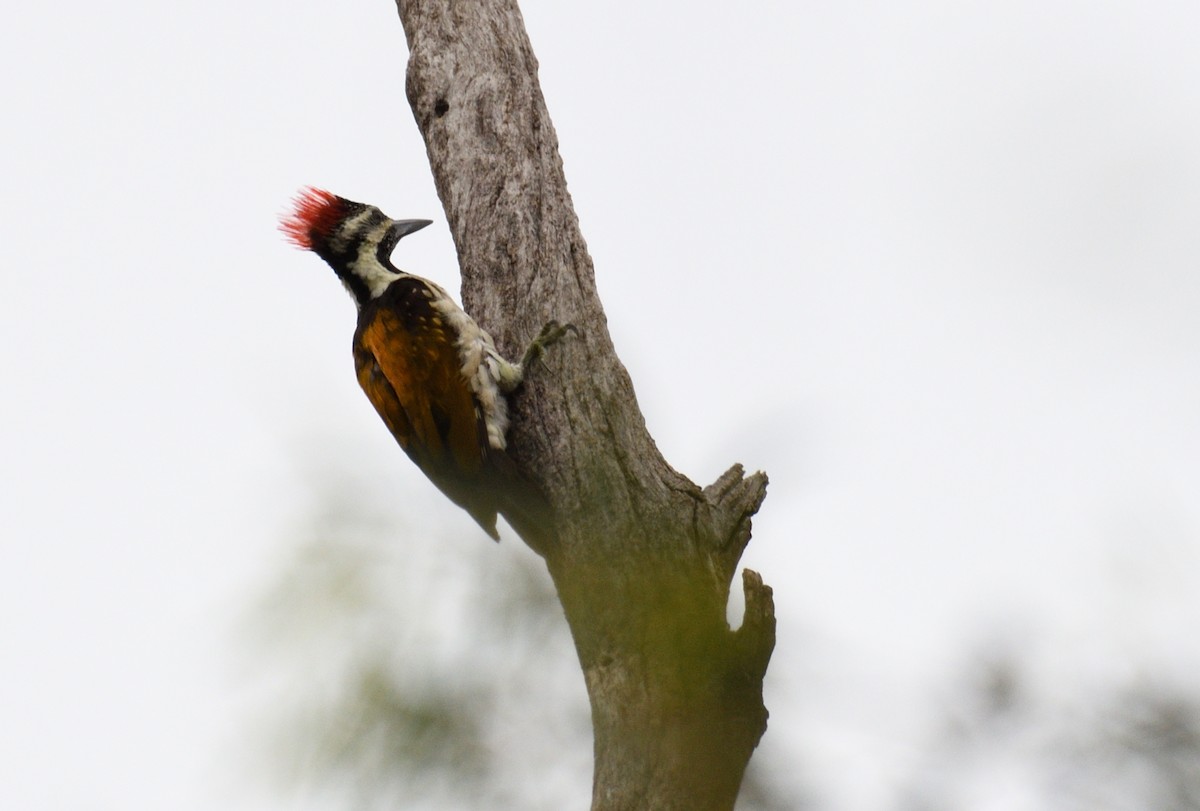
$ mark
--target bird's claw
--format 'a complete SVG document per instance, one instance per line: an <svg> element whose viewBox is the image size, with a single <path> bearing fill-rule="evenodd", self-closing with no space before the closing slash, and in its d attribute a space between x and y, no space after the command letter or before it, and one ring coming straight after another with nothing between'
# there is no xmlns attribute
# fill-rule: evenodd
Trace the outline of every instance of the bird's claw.
<svg viewBox="0 0 1200 811"><path fill-rule="evenodd" d="M573 333L577 336L581 334L578 328L573 324L562 324L556 320L550 320L542 328L539 334L529 346L522 361L522 366L525 367L541 358L547 348L561 340L568 332Z"/></svg>

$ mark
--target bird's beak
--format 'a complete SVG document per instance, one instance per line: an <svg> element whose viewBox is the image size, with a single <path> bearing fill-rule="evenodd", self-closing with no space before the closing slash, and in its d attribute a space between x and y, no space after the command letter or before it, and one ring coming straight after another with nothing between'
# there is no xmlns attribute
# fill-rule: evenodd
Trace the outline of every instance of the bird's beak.
<svg viewBox="0 0 1200 811"><path fill-rule="evenodd" d="M403 237L415 232L431 224L432 220L418 219L410 220L394 220L390 229L390 234L394 241L397 241Z"/></svg>

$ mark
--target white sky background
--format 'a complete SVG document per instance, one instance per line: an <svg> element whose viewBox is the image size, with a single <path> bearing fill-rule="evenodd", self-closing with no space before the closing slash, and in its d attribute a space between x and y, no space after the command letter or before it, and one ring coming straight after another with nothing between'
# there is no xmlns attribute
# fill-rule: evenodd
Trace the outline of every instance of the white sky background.
<svg viewBox="0 0 1200 811"><path fill-rule="evenodd" d="M674 465L704 485L737 460L773 479L746 561L776 588L781 637L769 680L772 736L803 739L854 798L879 805L905 756L902 716L987 632L1027 634L1064 690L1145 667L1187 674L1198 662L1200 486L1200 7L1188 2L640 3L630 8L527 0L523 7L612 332L659 446ZM216 3L25 4L8 15L0 43L6 87L1 209L7 261L0 316L3 399L0 603L0 806L16 808L259 808L232 788L220 750L238 734L230 627L276 563L287 526L308 504L311 459L334 453L395 476L398 497L475 537L469 519L442 505L389 440L354 381L349 350L354 308L324 265L285 246L274 223L299 185L312 183L436 225L400 245L398 264L458 289L453 251L402 86L406 51L395 9L388 1ZM849 711L816 709L799 694L824 681L853 685Z"/></svg>

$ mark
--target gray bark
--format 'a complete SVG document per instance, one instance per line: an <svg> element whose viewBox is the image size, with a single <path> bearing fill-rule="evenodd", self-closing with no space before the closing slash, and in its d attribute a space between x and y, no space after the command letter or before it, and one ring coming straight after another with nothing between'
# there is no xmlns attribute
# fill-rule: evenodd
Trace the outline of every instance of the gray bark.
<svg viewBox="0 0 1200 811"><path fill-rule="evenodd" d="M396 0L410 50L406 87L458 253L464 305L511 358L550 318L573 323L581 332L553 347L513 400L512 455L544 490L556 514L554 539L536 544L554 580L574 639L590 698L595 735L594 810L659 809L701 810L732 809L747 761L767 725L761 685L774 644L775 623L771 591L755 572L743 572L746 614L740 629L731 631L724 617L731 581L750 534L750 519L763 501L767 480L762 472L746 477L738 464L704 490L673 469L661 456L646 429L628 374L614 351L594 281L593 266L573 211L553 130L537 80L537 65L515 0Z"/></svg>

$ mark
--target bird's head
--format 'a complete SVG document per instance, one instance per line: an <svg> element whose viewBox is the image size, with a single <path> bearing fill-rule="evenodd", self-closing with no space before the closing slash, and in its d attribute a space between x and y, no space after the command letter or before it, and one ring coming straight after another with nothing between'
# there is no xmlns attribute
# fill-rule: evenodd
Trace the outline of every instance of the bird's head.
<svg viewBox="0 0 1200 811"><path fill-rule="evenodd" d="M360 308L372 299L380 295L399 274L389 258L398 241L404 236L431 224L431 220L391 220L377 207L352 201L321 189L307 187L295 198L293 211L281 218L280 229L291 242L302 249L311 250L323 259L333 268Z"/></svg>

